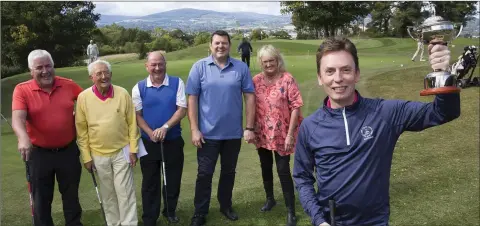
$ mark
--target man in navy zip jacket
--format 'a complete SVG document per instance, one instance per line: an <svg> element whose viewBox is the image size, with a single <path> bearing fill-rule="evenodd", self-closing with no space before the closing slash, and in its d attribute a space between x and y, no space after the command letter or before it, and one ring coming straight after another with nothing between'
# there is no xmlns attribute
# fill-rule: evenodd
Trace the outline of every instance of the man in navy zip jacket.
<svg viewBox="0 0 480 226"><path fill-rule="evenodd" d="M318 81L323 87L328 96L324 101L322 107L305 119L301 125L295 152L293 175L300 201L305 211L309 215L314 226L330 225L330 212L328 201L334 199L336 204L335 215L336 225L361 226L388 226L390 212L389 203L389 181L393 151L399 136L405 131L419 131L451 121L460 116L460 98L458 93L450 94L438 94L433 102L427 103L399 100L388 100L363 98L355 89L355 85L359 80L360 73L356 46L347 39L333 38L325 41L319 48L316 55ZM430 63L433 69L447 69L450 57L450 53L446 45L430 45ZM314 188L315 178L317 178L318 192Z"/></svg>

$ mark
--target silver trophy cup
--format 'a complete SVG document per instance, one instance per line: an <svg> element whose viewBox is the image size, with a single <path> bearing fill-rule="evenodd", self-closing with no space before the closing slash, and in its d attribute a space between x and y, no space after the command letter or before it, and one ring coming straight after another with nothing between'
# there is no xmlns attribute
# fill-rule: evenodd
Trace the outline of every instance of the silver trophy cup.
<svg viewBox="0 0 480 226"><path fill-rule="evenodd" d="M434 45L439 44L446 45L459 36L463 28L462 24L457 35L455 28L455 24L449 21L445 20L440 16L433 16L428 18L419 26L415 29L421 32L421 37L425 43L429 43ZM460 88L456 87L456 77L447 71L439 70L435 70L424 77L424 89L420 93L421 96L460 92ZM407 31L413 39L410 30L414 27L407 27Z"/></svg>

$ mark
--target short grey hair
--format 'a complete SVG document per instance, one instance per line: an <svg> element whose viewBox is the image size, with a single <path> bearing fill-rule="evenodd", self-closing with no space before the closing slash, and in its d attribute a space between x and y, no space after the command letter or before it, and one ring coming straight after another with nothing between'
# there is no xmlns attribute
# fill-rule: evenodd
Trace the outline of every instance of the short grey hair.
<svg viewBox="0 0 480 226"><path fill-rule="evenodd" d="M54 67L54 63L50 53L48 51L40 49L36 49L32 51L31 51L28 56L28 67L31 69L33 69L33 61L38 58L48 57L52 64L52 67Z"/></svg>
<svg viewBox="0 0 480 226"><path fill-rule="evenodd" d="M261 67L262 62L261 59L264 56L274 57L276 59L278 67L278 71L281 72L286 72L284 60L279 50L272 46L273 45L268 44L261 47L258 51L257 55L258 61Z"/></svg>
<svg viewBox="0 0 480 226"><path fill-rule="evenodd" d="M112 72L111 68L111 64L108 62L104 60L97 60L93 62L88 65L88 71L89 75L92 75L94 66L97 64L102 64L106 65L110 73Z"/></svg>
<svg viewBox="0 0 480 226"><path fill-rule="evenodd" d="M166 55L166 51L162 50L156 50L158 51L153 51L148 53L146 59L148 61L150 57L150 55L156 53L160 54L163 58L165 62L167 62Z"/></svg>

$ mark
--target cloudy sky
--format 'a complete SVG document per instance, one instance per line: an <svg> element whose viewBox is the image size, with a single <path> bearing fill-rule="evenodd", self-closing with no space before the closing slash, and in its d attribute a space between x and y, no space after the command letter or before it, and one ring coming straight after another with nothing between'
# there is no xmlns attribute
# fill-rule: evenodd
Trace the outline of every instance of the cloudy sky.
<svg viewBox="0 0 480 226"><path fill-rule="evenodd" d="M203 9L224 12L236 12L240 11L247 12L252 12L275 15L280 15L280 2L184 2L181 1L177 2L94 2L96 6L95 12L106 15L142 16L181 8L186 8Z"/></svg>

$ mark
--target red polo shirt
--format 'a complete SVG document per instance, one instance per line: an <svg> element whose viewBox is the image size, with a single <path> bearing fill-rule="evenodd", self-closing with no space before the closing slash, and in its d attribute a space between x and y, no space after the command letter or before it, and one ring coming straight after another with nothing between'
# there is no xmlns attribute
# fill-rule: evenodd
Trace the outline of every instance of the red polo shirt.
<svg viewBox="0 0 480 226"><path fill-rule="evenodd" d="M74 116L74 104L79 94L83 89L77 84L70 79L55 76L54 81L53 88L50 93L42 90L38 85L36 81L32 79L17 85L14 90L12 100L12 111L17 110L27 110L26 129L32 144L38 146L46 148L57 148L65 146L75 139L76 135Z"/></svg>

